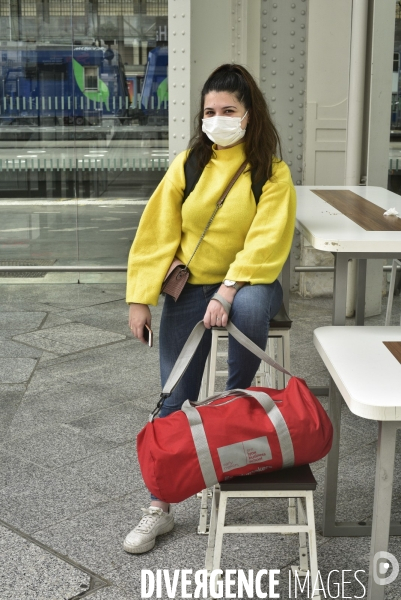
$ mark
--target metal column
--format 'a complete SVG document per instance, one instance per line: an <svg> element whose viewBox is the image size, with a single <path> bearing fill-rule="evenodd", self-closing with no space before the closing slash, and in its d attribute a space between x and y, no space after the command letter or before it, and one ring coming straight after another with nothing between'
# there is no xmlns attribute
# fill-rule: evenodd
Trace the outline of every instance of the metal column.
<svg viewBox="0 0 401 600"><path fill-rule="evenodd" d="M269 0L261 0L261 43L260 86L265 96L282 141L283 157L289 166L295 185L302 185L305 102L306 76L306 47L307 1L303 0L281 2Z"/></svg>
<svg viewBox="0 0 401 600"><path fill-rule="evenodd" d="M191 27L191 1L185 0L169 0L168 9L169 55L168 75L169 83L169 145L170 163L177 154L187 147L191 133L190 100L190 49Z"/></svg>

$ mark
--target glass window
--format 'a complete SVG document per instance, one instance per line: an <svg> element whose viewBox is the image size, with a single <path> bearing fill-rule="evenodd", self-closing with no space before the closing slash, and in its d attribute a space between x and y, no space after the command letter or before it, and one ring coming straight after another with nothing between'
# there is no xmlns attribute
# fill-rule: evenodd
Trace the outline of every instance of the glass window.
<svg viewBox="0 0 401 600"><path fill-rule="evenodd" d="M67 2L64 0L49 0L49 16L70 16L72 11L73 16L85 16L85 0L72 0L72 2Z"/></svg>
<svg viewBox="0 0 401 600"><path fill-rule="evenodd" d="M146 5L146 11L148 15L167 15L168 0L147 0Z"/></svg>
<svg viewBox="0 0 401 600"><path fill-rule="evenodd" d="M85 84L85 90L98 90L98 67L90 67L86 66L85 68L84 66L85 74L84 72Z"/></svg>
<svg viewBox="0 0 401 600"><path fill-rule="evenodd" d="M10 0L0 0L0 17L3 16L9 16L10 14Z"/></svg>
<svg viewBox="0 0 401 600"><path fill-rule="evenodd" d="M21 16L36 16L36 0L21 0Z"/></svg>
<svg viewBox="0 0 401 600"><path fill-rule="evenodd" d="M10 0L0 0L0 223L0 244L3 264L60 265L124 265L144 206L168 167L168 87L167 83L168 43L167 1L125 0L21 0L10 7ZM77 281L77 274L49 273L32 278L32 282ZM80 275L80 281L97 281L103 275ZM107 275L123 282L125 273ZM0 275L0 282L9 282L11 278ZM26 281L13 274L13 281Z"/></svg>
<svg viewBox="0 0 401 600"><path fill-rule="evenodd" d="M135 15L134 6L134 0L99 0L99 15Z"/></svg>

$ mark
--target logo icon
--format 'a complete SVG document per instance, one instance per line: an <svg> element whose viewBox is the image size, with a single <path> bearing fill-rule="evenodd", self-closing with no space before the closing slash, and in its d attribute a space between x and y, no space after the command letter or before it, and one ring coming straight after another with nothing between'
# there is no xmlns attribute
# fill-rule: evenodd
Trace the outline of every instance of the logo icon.
<svg viewBox="0 0 401 600"><path fill-rule="evenodd" d="M381 551L376 553L373 559L373 578L376 584L383 586L388 585L396 579L399 573L399 564L394 555L384 551Z"/></svg>

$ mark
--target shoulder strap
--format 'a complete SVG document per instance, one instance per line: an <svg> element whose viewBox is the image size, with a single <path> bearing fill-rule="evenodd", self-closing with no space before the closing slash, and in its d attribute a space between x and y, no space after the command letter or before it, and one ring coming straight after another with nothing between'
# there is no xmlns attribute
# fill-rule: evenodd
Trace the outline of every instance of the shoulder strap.
<svg viewBox="0 0 401 600"><path fill-rule="evenodd" d="M197 184L202 174L203 169L199 168L195 154L191 150L184 165L184 171L186 184L185 187L183 199L183 204ZM267 181L261 180L257 182L254 179L254 172L252 169L251 174L252 186L252 190L255 200L257 206L262 192L262 188Z"/></svg>

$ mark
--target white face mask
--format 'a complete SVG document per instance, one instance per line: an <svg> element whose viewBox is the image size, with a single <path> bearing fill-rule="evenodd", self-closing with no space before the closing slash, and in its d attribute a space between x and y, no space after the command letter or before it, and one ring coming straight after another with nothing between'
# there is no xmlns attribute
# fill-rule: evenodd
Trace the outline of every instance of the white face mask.
<svg viewBox="0 0 401 600"><path fill-rule="evenodd" d="M241 128L241 123L249 111L247 111L242 118L236 117L216 116L202 119L202 130L208 137L212 141L218 145L224 147L234 144L244 137L246 130Z"/></svg>

